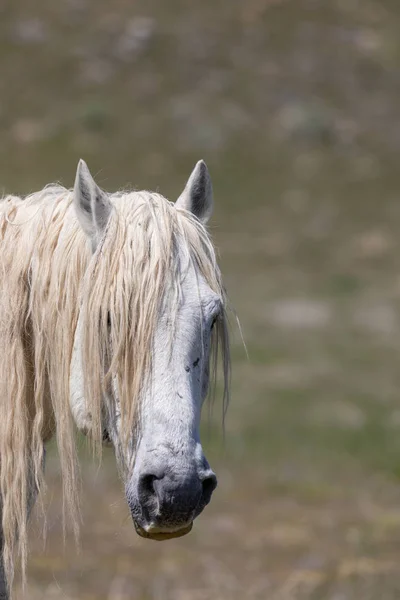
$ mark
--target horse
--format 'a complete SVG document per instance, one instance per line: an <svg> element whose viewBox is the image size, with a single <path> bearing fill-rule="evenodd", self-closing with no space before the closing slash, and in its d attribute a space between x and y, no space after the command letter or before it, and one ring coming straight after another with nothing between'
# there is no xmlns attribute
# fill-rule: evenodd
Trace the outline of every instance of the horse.
<svg viewBox="0 0 400 600"><path fill-rule="evenodd" d="M79 471L75 438L78 431L88 436L95 455L101 456L102 445L112 445L136 532L146 539L165 540L187 534L213 494L218 481L203 452L199 432L202 406L215 382L218 357L222 358L224 383L223 400L224 412L228 403L230 371L227 308L227 299L214 247L206 226L213 209L213 192L209 172L203 160L197 163L175 204L159 194L145 191L107 193L96 184L84 160L79 161L73 190L54 184L24 198L9 195L0 200L0 415L0 600L10 599L16 558L21 566L22 579L25 586L28 541L27 526L30 512L44 488L45 444L55 435L62 473L64 527L68 524L78 539L81 517L79 507Z"/></svg>

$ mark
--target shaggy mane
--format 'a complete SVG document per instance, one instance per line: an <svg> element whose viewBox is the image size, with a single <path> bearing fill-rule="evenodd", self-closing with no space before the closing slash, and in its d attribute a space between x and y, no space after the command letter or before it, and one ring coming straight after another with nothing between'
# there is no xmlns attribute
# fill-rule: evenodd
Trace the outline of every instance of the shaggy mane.
<svg viewBox="0 0 400 600"><path fill-rule="evenodd" d="M79 527L79 473L69 397L70 364L79 312L84 320L83 363L85 399L92 418L91 438L96 451L101 452L102 428L102 398L113 376L117 379L121 408L122 444L127 445L129 436L138 423L141 390L150 372L153 336L161 304L167 297L170 304L172 324L179 305L181 291L180 284L185 269L194 264L213 291L226 300L213 246L206 230L196 218L155 193L144 192L118 193L110 196L113 210L104 236L93 255L88 239L79 225L72 202L74 193L59 186L49 186L23 199L10 195L0 201L0 346L2 353L0 369L0 501L2 506L3 558L6 577L11 589L15 552L20 557L24 582L27 553L27 521L30 508L30 491L43 489L43 441L56 434L63 481L64 519L68 516L77 538ZM218 348L222 349L225 381L224 410L228 401L229 353L225 312L223 309L214 332L212 367L216 367ZM171 326L171 344L175 330Z"/></svg>

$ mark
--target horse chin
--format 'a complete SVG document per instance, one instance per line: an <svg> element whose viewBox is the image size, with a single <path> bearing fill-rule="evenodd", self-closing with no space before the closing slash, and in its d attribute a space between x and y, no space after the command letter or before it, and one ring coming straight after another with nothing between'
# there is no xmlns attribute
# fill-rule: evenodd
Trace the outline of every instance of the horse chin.
<svg viewBox="0 0 400 600"><path fill-rule="evenodd" d="M183 528L176 531L167 532L157 531L147 531L143 528L134 520L135 529L138 535L144 538L153 540L158 541L162 541L171 539L181 537L189 533L193 527L193 523L191 523L187 526Z"/></svg>

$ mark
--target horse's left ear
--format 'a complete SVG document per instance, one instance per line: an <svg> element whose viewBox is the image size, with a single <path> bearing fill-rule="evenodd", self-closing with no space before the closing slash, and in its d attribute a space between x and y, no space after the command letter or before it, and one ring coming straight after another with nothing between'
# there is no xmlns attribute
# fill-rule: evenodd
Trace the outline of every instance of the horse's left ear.
<svg viewBox="0 0 400 600"><path fill-rule="evenodd" d="M108 222L112 208L110 201L106 193L98 187L91 175L86 163L81 159L78 164L74 188L74 205L78 219L85 233L91 238L93 246L96 246L104 231Z"/></svg>
<svg viewBox="0 0 400 600"><path fill-rule="evenodd" d="M196 165L188 181L184 190L178 199L175 204L177 208L182 208L191 212L205 225L211 216L213 208L213 193L211 180L208 169L204 161L200 160Z"/></svg>

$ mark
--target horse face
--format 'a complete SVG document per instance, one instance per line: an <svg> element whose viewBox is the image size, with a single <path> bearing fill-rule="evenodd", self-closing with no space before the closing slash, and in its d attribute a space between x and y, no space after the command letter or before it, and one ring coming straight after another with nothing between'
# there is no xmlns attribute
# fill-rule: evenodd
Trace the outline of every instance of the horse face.
<svg viewBox="0 0 400 600"><path fill-rule="evenodd" d="M133 470L126 482L126 495L137 530L140 535L160 539L181 535L189 530L194 519L208 503L217 484L216 478L203 453L199 432L201 408L207 394L209 375L209 353L212 329L221 311L221 300L203 281L197 282L193 272L187 276L182 284L182 296L176 319L173 346L170 346L170 315L166 306L160 317L155 334L152 375L141 406L140 435L137 441Z"/></svg>
<svg viewBox="0 0 400 600"><path fill-rule="evenodd" d="M125 481L126 495L137 532L144 537L166 539L185 534L190 530L194 519L208 503L218 482L203 453L199 432L201 408L208 389L209 371L209 357L212 329L222 311L222 299L212 291L193 264L186 269L180 285L180 297L172 318L167 285L162 305L154 331L151 373L142 392L138 425L127 448L121 437L121 414L117 381L113 379L105 402L104 421L105 440L113 442ZM90 238L94 251L103 234L112 208L107 196L94 182L85 164L81 162L78 168L75 190L75 208L82 227ZM176 204L178 209L192 212L201 222L206 223L212 211L212 190L207 168L201 160L196 166L182 194ZM81 356L82 319L79 318L71 367L71 410L80 430L90 431L91 416L86 408L83 391L83 374Z"/></svg>

